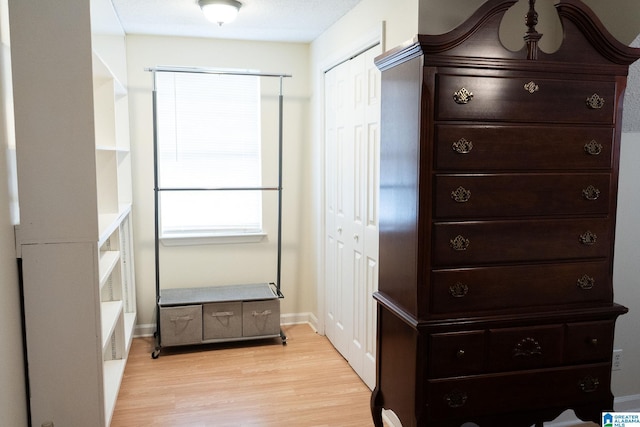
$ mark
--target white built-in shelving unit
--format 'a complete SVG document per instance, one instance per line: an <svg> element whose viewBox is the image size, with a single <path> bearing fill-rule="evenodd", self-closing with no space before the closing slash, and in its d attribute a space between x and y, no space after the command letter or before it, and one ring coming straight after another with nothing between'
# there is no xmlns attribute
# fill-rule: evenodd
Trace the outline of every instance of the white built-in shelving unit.
<svg viewBox="0 0 640 427"><path fill-rule="evenodd" d="M131 206L131 168L127 89L95 50L92 56L97 196L99 239L99 285L101 324L101 344L103 358L105 410L108 420L114 408L132 337L136 319L135 289L133 271L132 231L130 218Z"/></svg>
<svg viewBox="0 0 640 427"><path fill-rule="evenodd" d="M135 276L133 254L131 168L124 34L97 34L92 27L95 13L115 15L109 0L67 0L63 2L42 2L38 0L10 0L10 11L20 222L16 229L16 248L22 271L26 344L30 393L29 403L32 425L39 426L51 422L58 426L109 426L123 375L136 321Z"/></svg>
<svg viewBox="0 0 640 427"><path fill-rule="evenodd" d="M99 246L99 280L101 339L104 396L106 421L107 425L113 412L133 335L136 321L136 310L132 252L130 210L125 209L123 214L112 224L116 229L100 239Z"/></svg>

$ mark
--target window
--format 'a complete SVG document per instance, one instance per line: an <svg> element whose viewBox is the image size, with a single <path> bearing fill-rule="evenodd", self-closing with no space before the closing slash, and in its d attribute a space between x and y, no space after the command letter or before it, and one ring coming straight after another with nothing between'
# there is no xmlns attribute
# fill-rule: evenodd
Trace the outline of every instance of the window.
<svg viewBox="0 0 640 427"><path fill-rule="evenodd" d="M256 76L173 72L157 72L156 77L156 128L157 136L160 238L178 238L230 235L246 235L262 233L262 192L254 190L231 190L237 188L259 188L262 184L261 157L260 78Z"/></svg>

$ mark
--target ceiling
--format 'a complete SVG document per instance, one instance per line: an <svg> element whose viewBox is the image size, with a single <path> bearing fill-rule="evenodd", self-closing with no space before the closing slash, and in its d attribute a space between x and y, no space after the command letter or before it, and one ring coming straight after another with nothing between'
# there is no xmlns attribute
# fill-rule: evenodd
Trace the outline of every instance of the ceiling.
<svg viewBox="0 0 640 427"><path fill-rule="evenodd" d="M200 37L250 40L296 42L311 42L362 0L240 0L243 5L236 20L221 27L206 20L199 7L196 0L111 0L124 30L128 34L137 34Z"/></svg>

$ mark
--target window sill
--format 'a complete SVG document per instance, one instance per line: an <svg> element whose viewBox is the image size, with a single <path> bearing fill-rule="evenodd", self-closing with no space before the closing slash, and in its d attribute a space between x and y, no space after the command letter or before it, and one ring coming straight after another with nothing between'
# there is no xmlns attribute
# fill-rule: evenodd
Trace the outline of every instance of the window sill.
<svg viewBox="0 0 640 427"><path fill-rule="evenodd" d="M183 246L202 245L225 244L257 243L262 241L268 235L263 232L257 232L255 233L221 234L217 235L174 235L161 237L160 240L164 246Z"/></svg>

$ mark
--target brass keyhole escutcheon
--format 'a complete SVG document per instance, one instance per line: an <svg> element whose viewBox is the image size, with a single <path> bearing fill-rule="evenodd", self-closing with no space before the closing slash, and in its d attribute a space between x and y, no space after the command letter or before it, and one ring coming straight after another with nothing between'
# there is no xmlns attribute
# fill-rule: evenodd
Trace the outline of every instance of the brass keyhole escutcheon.
<svg viewBox="0 0 640 427"><path fill-rule="evenodd" d="M524 85L524 89L531 94L535 93L535 92L539 91L539 85L537 85L534 81L530 81Z"/></svg>

